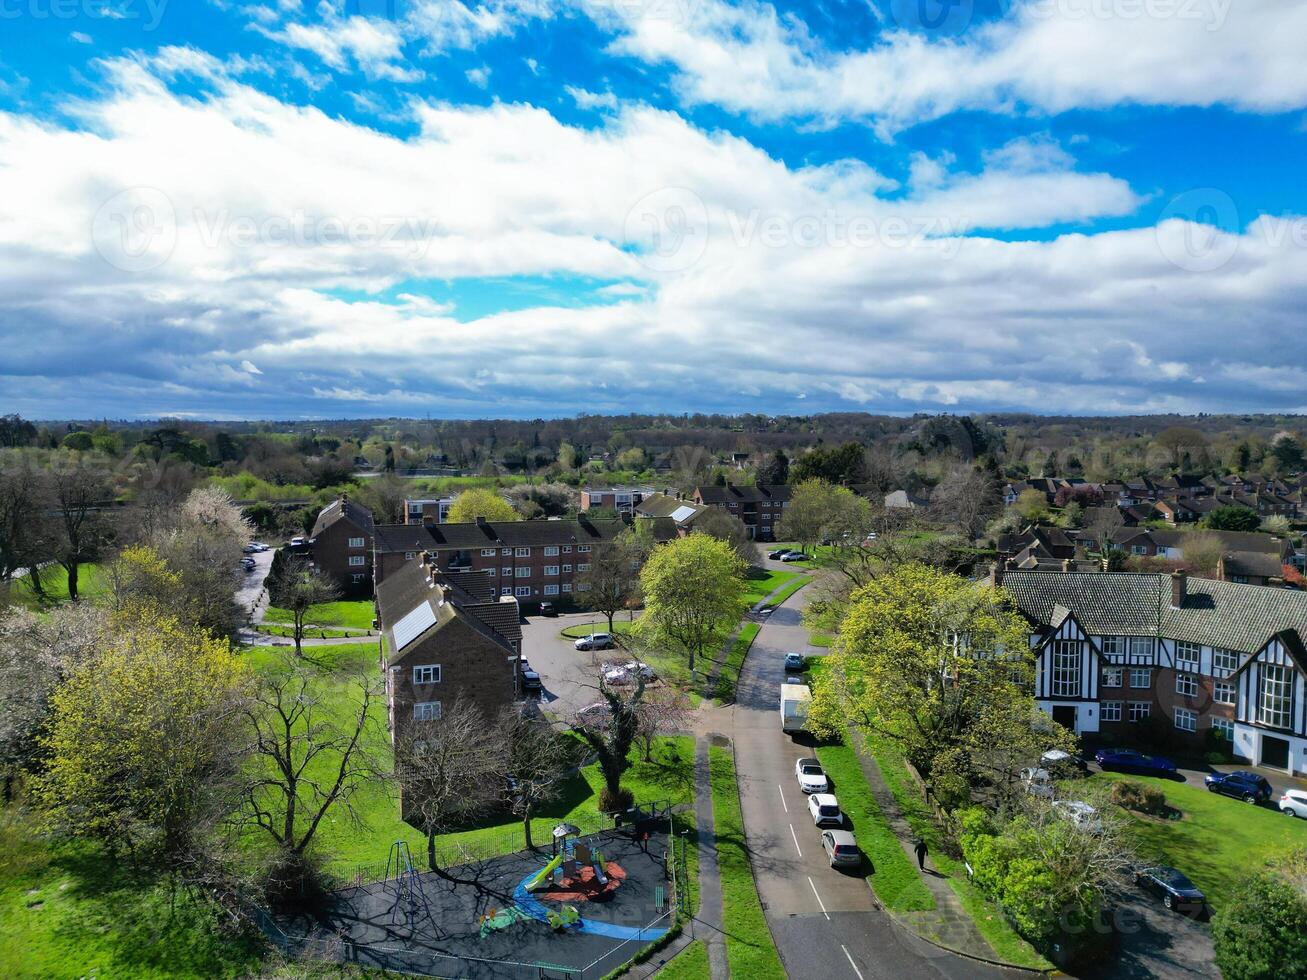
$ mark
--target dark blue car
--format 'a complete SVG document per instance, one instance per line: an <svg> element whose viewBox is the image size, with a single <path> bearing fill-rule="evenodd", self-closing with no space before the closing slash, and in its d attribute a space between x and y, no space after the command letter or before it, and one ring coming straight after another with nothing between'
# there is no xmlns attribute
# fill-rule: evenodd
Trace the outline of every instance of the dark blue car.
<svg viewBox="0 0 1307 980"><path fill-rule="evenodd" d="M1236 771L1229 773L1214 773L1205 777L1205 784L1210 791L1240 799L1247 803L1254 804L1268 801L1272 795L1272 787L1264 777L1248 771Z"/></svg>
<svg viewBox="0 0 1307 980"><path fill-rule="evenodd" d="M1095 760L1102 770L1134 773L1166 777L1174 775L1177 770L1176 764L1160 756L1150 756L1131 749L1101 749L1095 755Z"/></svg>
<svg viewBox="0 0 1307 980"><path fill-rule="evenodd" d="M1135 875L1137 885L1161 899L1166 909L1199 917L1203 916L1206 911L1206 901L1204 893L1193 884L1184 874L1173 868L1165 866L1160 866L1138 870Z"/></svg>

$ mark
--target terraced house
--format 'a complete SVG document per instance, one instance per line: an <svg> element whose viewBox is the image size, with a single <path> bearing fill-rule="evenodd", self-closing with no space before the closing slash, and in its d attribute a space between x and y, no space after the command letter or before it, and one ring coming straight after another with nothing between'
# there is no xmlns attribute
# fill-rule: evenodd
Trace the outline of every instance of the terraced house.
<svg viewBox="0 0 1307 980"><path fill-rule="evenodd" d="M695 504L721 507L744 523L751 538L761 541L771 541L775 539L775 530L781 521L784 509L790 500L792 488L787 484L743 486L728 483L724 486L703 486L695 488L691 499Z"/></svg>
<svg viewBox="0 0 1307 980"><path fill-rule="evenodd" d="M1079 734L1161 736L1201 746L1207 738L1226 738L1237 757L1295 774L1307 773L1307 592L1187 577L1184 573L1085 573L996 569L992 578L1010 594L1031 625L1031 645L1036 655L1036 696L1041 707L1056 720Z"/></svg>

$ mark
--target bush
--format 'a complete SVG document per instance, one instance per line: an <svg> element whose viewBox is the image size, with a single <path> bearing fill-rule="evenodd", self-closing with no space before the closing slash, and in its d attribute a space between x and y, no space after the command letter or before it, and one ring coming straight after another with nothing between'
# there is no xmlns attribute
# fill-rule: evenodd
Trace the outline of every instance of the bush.
<svg viewBox="0 0 1307 980"><path fill-rule="evenodd" d="M598 807L601 813L613 813L629 809L634 804L634 797L631 791L623 787L614 793L605 788L599 794Z"/></svg>
<svg viewBox="0 0 1307 980"><path fill-rule="evenodd" d="M1130 781L1120 781L1112 784L1109 796L1111 802L1126 809L1146 814L1165 815L1169 810L1165 794L1157 788Z"/></svg>
<svg viewBox="0 0 1307 980"><path fill-rule="evenodd" d="M1226 980L1269 980L1279 978L1307 976L1307 899L1289 883L1271 873L1262 873L1245 880L1233 900L1218 912L1212 926L1216 963Z"/></svg>

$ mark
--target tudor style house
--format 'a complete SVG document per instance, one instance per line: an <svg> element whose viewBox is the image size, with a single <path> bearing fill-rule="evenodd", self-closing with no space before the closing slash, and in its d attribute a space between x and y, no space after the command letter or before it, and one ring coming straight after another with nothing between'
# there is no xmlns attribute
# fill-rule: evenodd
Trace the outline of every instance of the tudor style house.
<svg viewBox="0 0 1307 980"><path fill-rule="evenodd" d="M373 585L372 565L374 542L374 524L372 514L369 509L349 500L348 495L343 495L319 513L310 536L310 546L315 566L333 579L345 594L354 596L371 594Z"/></svg>
<svg viewBox="0 0 1307 980"><path fill-rule="evenodd" d="M724 486L703 486L695 488L692 498L694 504L720 507L743 522L751 538L761 541L771 541L775 539L775 530L782 520L783 512L791 497L792 488L787 484L744 486L728 483Z"/></svg>
<svg viewBox="0 0 1307 980"><path fill-rule="evenodd" d="M1297 773L1307 773L1307 650L1307 593L1187 577L1184 573L1072 573L996 569L993 580L1007 590L1031 625L1031 645L1036 657L1036 697L1041 707L1057 721L1080 734L1108 733L1125 737L1147 726L1165 725L1172 735L1200 747L1211 732L1230 741L1233 753L1250 762Z"/></svg>

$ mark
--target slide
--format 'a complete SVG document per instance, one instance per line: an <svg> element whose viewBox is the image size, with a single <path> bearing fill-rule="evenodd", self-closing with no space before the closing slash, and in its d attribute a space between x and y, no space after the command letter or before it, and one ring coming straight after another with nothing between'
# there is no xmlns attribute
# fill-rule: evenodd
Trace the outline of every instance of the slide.
<svg viewBox="0 0 1307 980"><path fill-rule="evenodd" d="M605 873L603 856L601 852L596 851L594 857L593 866L595 874L596 880L601 887L608 885L608 879Z"/></svg>
<svg viewBox="0 0 1307 980"><path fill-rule="evenodd" d="M561 853L556 856L536 875L526 884L526 890L530 892L542 887L547 883L550 876L561 864L563 860L563 856Z"/></svg>

